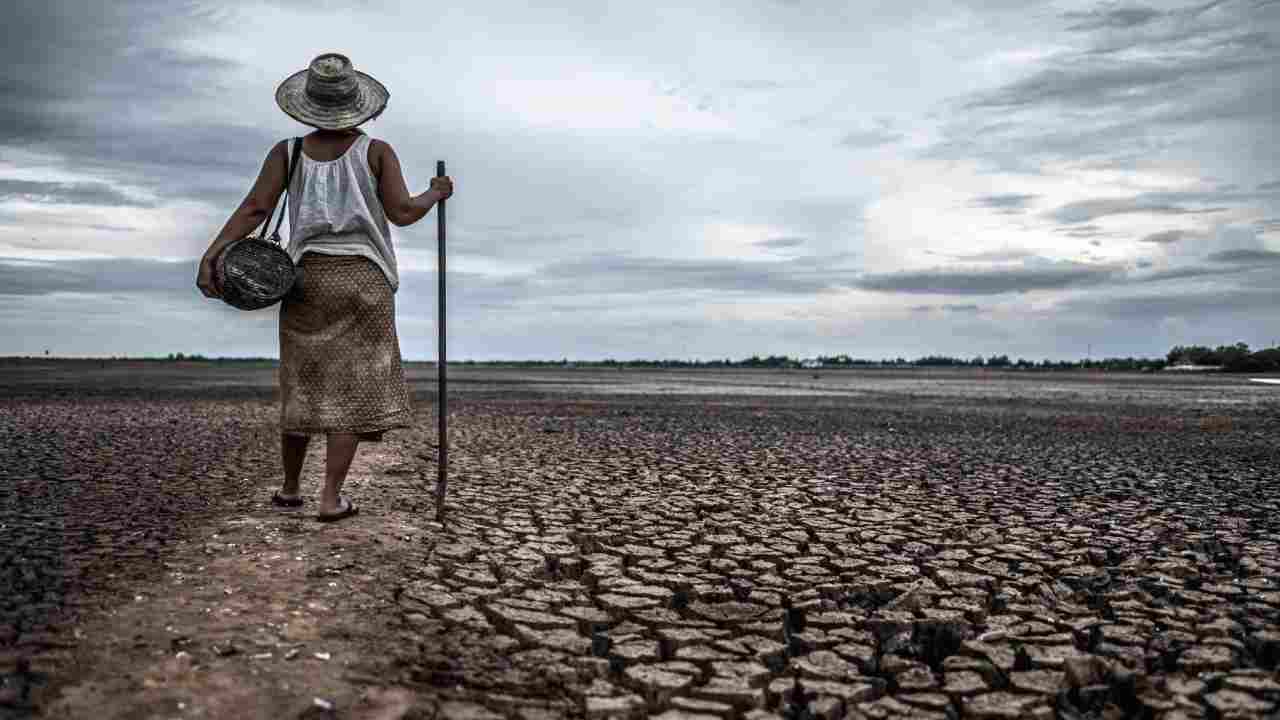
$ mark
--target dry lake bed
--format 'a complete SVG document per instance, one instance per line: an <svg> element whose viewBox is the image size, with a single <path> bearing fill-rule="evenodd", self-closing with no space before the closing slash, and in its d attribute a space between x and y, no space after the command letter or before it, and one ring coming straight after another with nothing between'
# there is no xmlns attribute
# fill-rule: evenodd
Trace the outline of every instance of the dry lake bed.
<svg viewBox="0 0 1280 720"><path fill-rule="evenodd" d="M338 524L316 523L313 496L301 510L275 510L268 501L281 478L273 368L231 364L0 360L0 717L525 718L586 717L732 718L1266 718L1280 709L1280 389L1237 376L900 370L676 371L450 367L450 488L444 523L438 523L430 489L436 478L434 367L411 366L418 427L361 447L345 489L362 513ZM304 490L314 495L323 469L323 442L316 441L304 471Z"/></svg>

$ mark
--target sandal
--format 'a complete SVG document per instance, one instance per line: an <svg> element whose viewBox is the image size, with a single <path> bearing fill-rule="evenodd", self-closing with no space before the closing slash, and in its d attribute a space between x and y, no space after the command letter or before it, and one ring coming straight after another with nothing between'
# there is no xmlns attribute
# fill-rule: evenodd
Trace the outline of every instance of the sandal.
<svg viewBox="0 0 1280 720"><path fill-rule="evenodd" d="M302 507L303 503L303 499L300 495L292 497L283 496L277 490L273 495L271 500L272 504L279 507L292 508Z"/></svg>
<svg viewBox="0 0 1280 720"><path fill-rule="evenodd" d="M317 514L316 519L322 522L331 522L343 519L358 514L358 508L348 500L340 497L341 508L339 511L328 514Z"/></svg>

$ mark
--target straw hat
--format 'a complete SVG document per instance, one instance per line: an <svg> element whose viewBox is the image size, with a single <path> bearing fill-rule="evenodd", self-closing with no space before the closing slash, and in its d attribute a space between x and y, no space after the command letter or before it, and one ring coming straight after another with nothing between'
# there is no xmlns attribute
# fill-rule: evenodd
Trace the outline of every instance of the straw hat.
<svg viewBox="0 0 1280 720"><path fill-rule="evenodd" d="M382 84L370 76L354 69L349 58L339 53L325 53L314 58L307 69L293 74L280 84L275 95L277 103L283 111L301 123L323 129L340 130L353 128L381 114L389 100L389 92Z"/></svg>

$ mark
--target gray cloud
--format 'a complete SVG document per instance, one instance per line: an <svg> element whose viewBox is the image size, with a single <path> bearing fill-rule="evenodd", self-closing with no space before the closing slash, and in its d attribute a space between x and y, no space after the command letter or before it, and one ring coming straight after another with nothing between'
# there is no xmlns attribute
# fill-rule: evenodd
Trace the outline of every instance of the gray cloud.
<svg viewBox="0 0 1280 720"><path fill-rule="evenodd" d="M1132 214L1171 215L1189 215L1222 212L1228 208L1222 207L1193 208L1166 202L1160 202L1148 194L1127 198L1100 198L1069 203L1047 213L1048 217L1062 224L1071 224L1082 223L1113 215Z"/></svg>
<svg viewBox="0 0 1280 720"><path fill-rule="evenodd" d="M710 291L772 295L814 294L833 291L854 285L853 271L838 269L833 258L812 256L780 261L749 261L725 259L673 259L602 254L583 258L552 263L541 267L530 280L532 289L566 290L583 294L600 293L645 293L677 290Z"/></svg>
<svg viewBox="0 0 1280 720"><path fill-rule="evenodd" d="M603 253L544 265L531 272L504 276L449 272L450 306L489 310L569 313L582 314L584 326L600 322L602 309L616 310L636 306L635 298L643 295L643 306L655 312L664 307L675 313L685 313L692 302L701 302L727 296L735 301L752 298L791 297L838 291L852 285L856 272L839 268L851 258L844 255L808 256L780 261L701 260L627 256ZM407 307L430 307L435 304L435 273L410 271L402 272L398 302Z"/></svg>
<svg viewBox="0 0 1280 720"><path fill-rule="evenodd" d="M1240 204L1270 200L1274 197L1270 193L1262 192L1238 192L1234 186L1228 185L1207 190L1189 191L1155 191L1143 193L1137 196L1138 200L1146 202L1185 204Z"/></svg>
<svg viewBox="0 0 1280 720"><path fill-rule="evenodd" d="M887 292L926 294L985 295L1096 285L1116 278L1120 271L1118 266L1062 261L1058 262L1025 263L1021 266L967 269L948 268L862 275L856 285L862 289Z"/></svg>
<svg viewBox="0 0 1280 720"><path fill-rule="evenodd" d="M946 256L952 259L971 262L1005 262L1033 258L1037 255L1032 251L1020 249L1004 249L965 254L954 254Z"/></svg>
<svg viewBox="0 0 1280 720"><path fill-rule="evenodd" d="M1171 316L1207 317L1231 312L1266 312L1274 309L1275 295L1273 291L1235 288L1228 293L1216 290L1157 294L1145 294L1124 296L1075 298L1064 302L1059 306L1064 310L1081 311L1115 317L1133 317L1156 318Z"/></svg>
<svg viewBox="0 0 1280 720"><path fill-rule="evenodd" d="M1275 62L1269 57L1209 57L1181 63L1171 63L1167 61L1122 61L1109 58L1075 58L1057 67L1045 70L970 102L970 108L1012 108L1043 105L1078 106L1093 104L1137 106L1160 100L1191 82L1244 71L1264 69Z"/></svg>
<svg viewBox="0 0 1280 720"><path fill-rule="evenodd" d="M448 282L448 303L451 308L466 308L470 311L485 311L508 310L528 304L534 305L546 300L546 296L539 296L527 276L495 276L479 273L449 270L447 274ZM400 287L397 293L397 306L409 308L433 308L437 302L437 274L432 271L401 271L400 276Z"/></svg>
<svg viewBox="0 0 1280 720"><path fill-rule="evenodd" d="M761 295L797 295L828 292L852 286L856 272L839 267L849 256L812 256L776 261L700 260L638 257L603 254L547 264L530 273L500 276L454 270L449 272L450 297L469 307L496 308L566 298L613 294L659 294L673 291ZM0 257L0 295L41 295L58 292L95 293L171 293L199 299L195 284L197 265L195 260L174 262L140 258L33 260ZM434 305L435 272L402 270L399 301L422 306Z"/></svg>
<svg viewBox="0 0 1280 720"><path fill-rule="evenodd" d="M1052 58L1058 74L1047 68L1014 84L1018 88L1043 90L1046 97L1068 98L1077 93L1099 98L1094 92L1101 89L1109 99L1117 99L1110 92L1127 87L1138 92L1161 86L1194 87L1180 83L1170 70L1175 67L1196 76L1235 71L1267 64L1276 46L1268 31L1274 29L1275 15L1245 2L1228 2L1221 12L1206 15L1188 7L1165 14L1170 21L1131 31L1104 30L1090 36L1088 45L1077 51L1068 51ZM1149 51L1148 55L1137 55L1142 51Z"/></svg>
<svg viewBox="0 0 1280 720"><path fill-rule="evenodd" d="M1070 12L1062 14L1064 18L1075 23L1067 28L1073 31L1090 31L1102 29L1125 29L1145 25L1161 17L1163 13L1152 8L1140 6L1130 6L1126 7L1110 7L1106 9L1083 12Z"/></svg>
<svg viewBox="0 0 1280 720"><path fill-rule="evenodd" d="M1198 236L1198 234L1189 231L1181 230L1168 230L1152 233L1144 236L1139 240L1142 242L1165 245L1177 243L1190 237Z"/></svg>
<svg viewBox="0 0 1280 720"><path fill-rule="evenodd" d="M135 233L140 232L139 228L134 227L100 223L90 223L83 226L87 228L106 232L123 233Z"/></svg>
<svg viewBox="0 0 1280 720"><path fill-rule="evenodd" d="M1260 249L1233 249L1211 253L1205 258L1211 262L1231 263L1275 263L1280 262L1280 252Z"/></svg>
<svg viewBox="0 0 1280 720"><path fill-rule="evenodd" d="M193 261L174 262L134 258L117 258L85 260L33 261L16 258L0 258L0 295L41 295L58 292L95 293L100 294L143 292L182 293L202 298L195 286L197 263Z"/></svg>
<svg viewBox="0 0 1280 720"><path fill-rule="evenodd" d="M899 142L905 138L904 134L887 130L881 128L855 131L849 132L841 138L838 145L855 148L872 148Z"/></svg>
<svg viewBox="0 0 1280 720"><path fill-rule="evenodd" d="M224 97L235 91L228 78L240 67L236 63L176 48L184 35L225 25L224 9L194 2L170 3L159 0L125 0L109 3L83 3L70 0L16 4L0 32L6 61L0 64L0 102L7 110L0 118L0 146L39 152L63 159L66 168L148 191L162 197L233 203L245 190L275 138L250 122L238 123L182 113L184 103L203 98Z"/></svg>
<svg viewBox="0 0 1280 720"><path fill-rule="evenodd" d="M806 240L800 237L779 237L762 240L754 243L759 246L772 249L780 249L797 247L804 244Z"/></svg>
<svg viewBox="0 0 1280 720"><path fill-rule="evenodd" d="M1069 227L1054 228L1053 232L1076 238L1084 239L1088 239L1107 236L1111 234L1106 232L1099 225L1093 224L1087 224Z"/></svg>
<svg viewBox="0 0 1280 720"><path fill-rule="evenodd" d="M17 200L46 204L69 205L78 205L153 208L155 203L128 195L106 183L90 182L73 183L30 181L4 178L0 178L0 201Z"/></svg>
<svg viewBox="0 0 1280 720"><path fill-rule="evenodd" d="M1133 276L1126 278L1126 282L1144 284L1192 279L1221 278L1238 275L1248 272L1251 268L1243 267L1192 265L1188 266L1171 268Z"/></svg>
<svg viewBox="0 0 1280 720"><path fill-rule="evenodd" d="M1119 170L1162 165L1176 155L1182 168L1190 162L1256 185L1280 162L1280 151L1271 140L1280 115L1274 99L1280 91L1280 5L1262 5L1255 2L1229 2L1185 7L1162 13L1135 6L1104 5L1091 12L1074 15L1077 40L1069 48L1038 61L1028 74L1004 85L957 98L945 138L924 153L926 157L970 159L995 172L1041 173L1046 163L1065 162Z"/></svg>
<svg viewBox="0 0 1280 720"><path fill-rule="evenodd" d="M140 231L138 227L117 224L87 221L76 213L59 213L42 208L38 211L21 211L14 209L0 209L0 227L16 227L28 229L34 234L42 235L51 228L85 228L107 232L122 233L135 233Z"/></svg>
<svg viewBox="0 0 1280 720"><path fill-rule="evenodd" d="M980 196L973 200L973 206L988 208L1004 214L1019 214L1025 211L1033 200L1040 196L1033 194L1011 194L999 194Z"/></svg>
<svg viewBox="0 0 1280 720"><path fill-rule="evenodd" d="M1276 181L1265 182L1258 185L1256 190L1263 191L1280 190L1280 180L1274 180Z"/></svg>
<svg viewBox="0 0 1280 720"><path fill-rule="evenodd" d="M144 303L159 303L194 309L210 304L222 307L221 303L205 299L195 285L197 261L165 261L141 258L120 258L34 261L18 258L0 258L0 297L35 297L58 293L78 293L106 299L145 296ZM464 307L472 311L510 309L528 301L538 302L537 290L526 277L506 278L453 270L449 274L449 301L452 307ZM436 303L436 273L406 270L400 273L401 283L396 302L402 306L431 307Z"/></svg>
<svg viewBox="0 0 1280 720"><path fill-rule="evenodd" d="M749 79L728 84L730 88L759 91L763 90L779 90L788 87L784 84L773 80L763 79Z"/></svg>
<svg viewBox="0 0 1280 720"><path fill-rule="evenodd" d="M508 228L494 228L487 230L480 227L449 228L450 253L490 258L510 258L523 255L539 255L544 256L569 242L587 240L587 234L580 232L543 232L533 231L523 226L515 226Z"/></svg>
<svg viewBox="0 0 1280 720"><path fill-rule="evenodd" d="M924 305L916 305L909 308L914 312L931 312L937 310L962 313L976 313L981 311L980 305L972 304L944 304L936 305L926 304Z"/></svg>

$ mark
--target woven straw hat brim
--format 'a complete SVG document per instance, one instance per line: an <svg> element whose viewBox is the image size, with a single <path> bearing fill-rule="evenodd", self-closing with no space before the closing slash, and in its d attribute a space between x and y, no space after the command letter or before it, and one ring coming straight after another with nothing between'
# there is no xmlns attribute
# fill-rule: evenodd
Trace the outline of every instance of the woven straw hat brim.
<svg viewBox="0 0 1280 720"><path fill-rule="evenodd" d="M326 106L315 103L306 92L307 70L302 70L286 78L278 87L276 93L277 104L287 114L304 124L323 129L340 130L353 128L381 114L389 99L389 91L379 81L360 71L355 71L358 93L354 103L337 107Z"/></svg>

